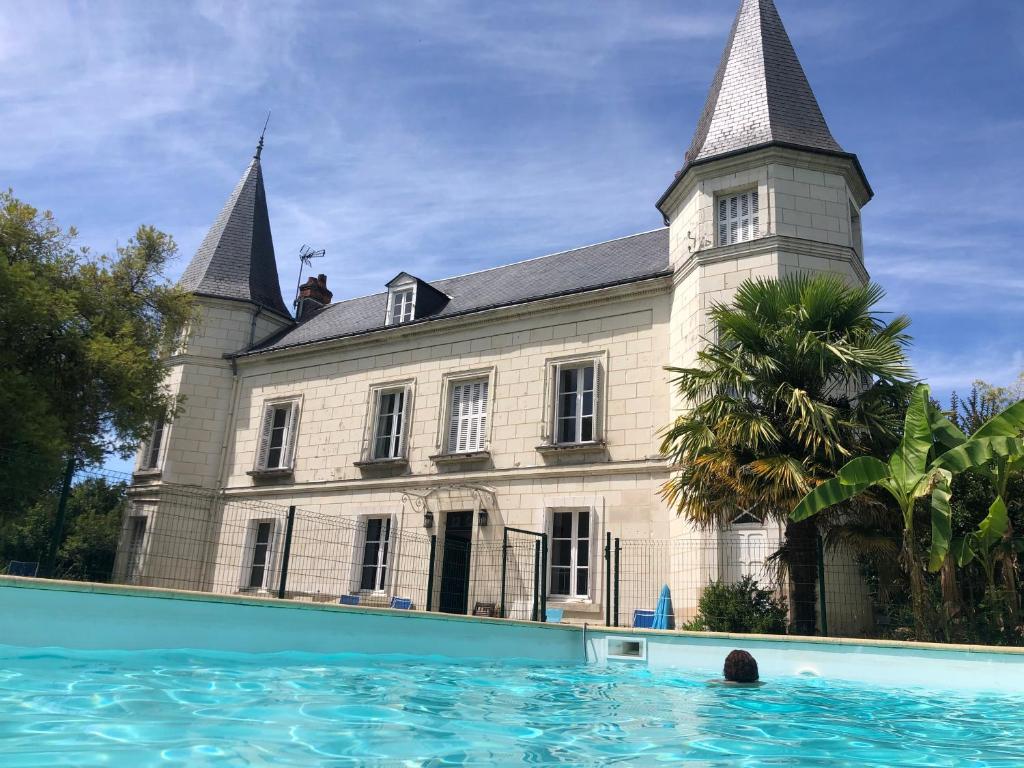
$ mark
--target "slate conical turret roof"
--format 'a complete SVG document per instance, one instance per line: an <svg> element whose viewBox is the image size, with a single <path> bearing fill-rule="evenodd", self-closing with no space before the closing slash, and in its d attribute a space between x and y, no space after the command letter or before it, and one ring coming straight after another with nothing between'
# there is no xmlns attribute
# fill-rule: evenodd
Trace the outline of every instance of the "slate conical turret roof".
<svg viewBox="0 0 1024 768"><path fill-rule="evenodd" d="M195 294L255 303L286 317L290 316L281 295L262 172L259 149L221 211L180 280L180 286Z"/></svg>
<svg viewBox="0 0 1024 768"><path fill-rule="evenodd" d="M771 145L778 145L851 157L842 148L832 135L782 22L773 0L742 0L701 116L676 181L692 166L715 158ZM674 182L660 204L674 187Z"/></svg>

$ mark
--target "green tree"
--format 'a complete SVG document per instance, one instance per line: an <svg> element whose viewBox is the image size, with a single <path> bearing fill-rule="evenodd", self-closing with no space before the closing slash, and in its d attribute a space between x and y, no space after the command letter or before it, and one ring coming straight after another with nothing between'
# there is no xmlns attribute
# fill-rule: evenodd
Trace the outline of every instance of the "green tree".
<svg viewBox="0 0 1024 768"><path fill-rule="evenodd" d="M671 368L679 395L691 408L666 430L662 448L677 469L662 492L679 512L703 528L726 524L742 509L752 509L785 523L785 539L777 556L790 575L794 631L813 635L816 622L816 546L819 530L816 521L793 521L788 515L802 496L855 455L883 455L895 444L911 376L905 353L909 320L901 315L885 323L873 310L885 293L876 285L851 286L836 276L798 275L778 280L747 281L739 288L731 304L715 306L709 316L718 336L699 353L696 368ZM847 508L837 521L873 509L866 501L857 509Z"/></svg>
<svg viewBox="0 0 1024 768"><path fill-rule="evenodd" d="M58 553L55 576L62 578L106 581L112 574L125 506L126 483L110 482L103 478L87 478L74 486L69 496L67 508L67 535ZM21 514L0 523L0 570L13 560L41 562L46 554L54 521L57 491L40 498Z"/></svg>
<svg viewBox="0 0 1024 768"><path fill-rule="evenodd" d="M171 416L178 404L162 385L165 371L161 358L185 326L193 313L191 296L165 281L162 272L177 250L172 237L145 225L113 256L94 257L85 249L75 247L75 229L62 230L50 212L41 212L6 192L0 194L0 431L5 437L0 463L0 517L24 508L25 502L59 481L64 461L70 456L79 467L102 460L110 451L127 457L158 418Z"/></svg>

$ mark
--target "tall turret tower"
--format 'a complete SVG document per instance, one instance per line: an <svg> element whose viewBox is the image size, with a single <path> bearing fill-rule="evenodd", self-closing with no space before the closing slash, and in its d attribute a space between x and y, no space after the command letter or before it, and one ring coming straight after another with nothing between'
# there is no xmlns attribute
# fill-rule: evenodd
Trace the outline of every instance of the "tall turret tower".
<svg viewBox="0 0 1024 768"><path fill-rule="evenodd" d="M229 424L234 382L232 363L224 356L238 352L294 323L281 296L260 157L262 149L262 138L253 158L181 278L180 285L195 295L199 311L178 348L168 360L167 386L185 399L181 413L170 423L157 430L152 441L141 449L136 479L217 488Z"/></svg>
<svg viewBox="0 0 1024 768"><path fill-rule="evenodd" d="M708 338L707 312L714 303L728 300L738 285L751 276L779 277L795 271L834 272L856 282L865 282L859 212L873 194L856 156L843 150L830 131L772 0L742 0L682 168L656 204L670 228L670 250L676 283L672 317L671 359L674 365L692 365L703 338Z"/></svg>

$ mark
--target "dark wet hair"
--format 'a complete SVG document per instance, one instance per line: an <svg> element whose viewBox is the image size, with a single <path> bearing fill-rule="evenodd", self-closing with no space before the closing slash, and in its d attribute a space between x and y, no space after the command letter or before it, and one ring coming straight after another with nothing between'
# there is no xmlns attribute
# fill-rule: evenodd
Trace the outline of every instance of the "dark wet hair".
<svg viewBox="0 0 1024 768"><path fill-rule="evenodd" d="M743 650L732 650L725 659L723 673L725 679L730 682L749 683L757 682L759 677L757 662L750 653Z"/></svg>

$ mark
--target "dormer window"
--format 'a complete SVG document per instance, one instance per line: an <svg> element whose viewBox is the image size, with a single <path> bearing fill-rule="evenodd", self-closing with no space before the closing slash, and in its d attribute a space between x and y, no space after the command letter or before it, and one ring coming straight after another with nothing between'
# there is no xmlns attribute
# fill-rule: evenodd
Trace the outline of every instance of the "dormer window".
<svg viewBox="0 0 1024 768"><path fill-rule="evenodd" d="M429 317L441 311L449 300L448 296L424 281L405 272L401 272L387 284L388 291L385 324L389 326L398 325Z"/></svg>
<svg viewBox="0 0 1024 768"><path fill-rule="evenodd" d="M390 308L388 320L388 325L396 325L402 323L409 322L414 319L415 301L415 287L406 288L392 291L390 299Z"/></svg>

